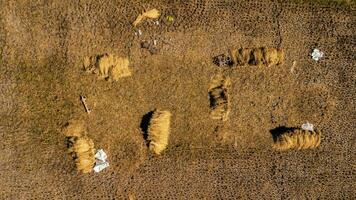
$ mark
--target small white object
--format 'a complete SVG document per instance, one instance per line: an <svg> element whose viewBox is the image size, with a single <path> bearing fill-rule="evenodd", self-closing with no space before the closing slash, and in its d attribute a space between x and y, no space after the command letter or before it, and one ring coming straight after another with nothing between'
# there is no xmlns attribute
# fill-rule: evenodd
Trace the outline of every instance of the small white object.
<svg viewBox="0 0 356 200"><path fill-rule="evenodd" d="M324 55L324 53L318 49L314 49L311 55L313 60L317 61L321 59Z"/></svg>
<svg viewBox="0 0 356 200"><path fill-rule="evenodd" d="M109 163L107 162L100 162L99 164L97 161L93 169L95 172L99 172L108 167L109 165Z"/></svg>
<svg viewBox="0 0 356 200"><path fill-rule="evenodd" d="M95 158L99 160L106 161L107 157L107 154L102 150L104 149L101 149L97 150L97 151L95 155Z"/></svg>
<svg viewBox="0 0 356 200"><path fill-rule="evenodd" d="M133 33L137 36L138 36L142 35L142 31L139 29L138 28L137 32Z"/></svg>
<svg viewBox="0 0 356 200"><path fill-rule="evenodd" d="M95 155L95 159L96 159L95 165L93 169L95 172L99 172L108 167L109 167L109 163L105 160L107 159L107 154L102 150L104 149L101 149L97 150L97 151Z"/></svg>
<svg viewBox="0 0 356 200"><path fill-rule="evenodd" d="M159 21L154 21L155 26L156 25L159 25Z"/></svg>
<svg viewBox="0 0 356 200"><path fill-rule="evenodd" d="M301 127L303 130L314 131L314 125L308 122L304 124L303 123Z"/></svg>
<svg viewBox="0 0 356 200"><path fill-rule="evenodd" d="M153 44L156 45L157 45L157 40L153 40Z"/></svg>

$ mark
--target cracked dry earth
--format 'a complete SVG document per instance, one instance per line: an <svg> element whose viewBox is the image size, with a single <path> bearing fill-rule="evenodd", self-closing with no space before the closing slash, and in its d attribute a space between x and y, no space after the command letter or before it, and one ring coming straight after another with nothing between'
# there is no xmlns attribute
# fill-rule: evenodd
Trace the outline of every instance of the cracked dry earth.
<svg viewBox="0 0 356 200"><path fill-rule="evenodd" d="M0 1L0 20L0 86L0 199L356 199L355 136L356 30L356 18L354 5L324 4L294 1L250 0L239 1L225 0L139 1ZM111 166L99 173L79 174L74 162L67 152L63 128L72 118L85 121L88 135L94 142L96 148L104 148ZM228 53L230 48L253 48L258 47L282 48L285 53L284 64L268 67L261 66L219 67L212 62L215 56ZM280 126L297 127L306 122L312 123L322 133L320 146L314 149L280 152L272 149L273 140L270 130ZM149 152L140 127L143 117L155 109L168 110L172 113L168 148L157 157ZM107 53L129 58L132 75L115 81L101 80L83 70L82 64L85 57ZM213 119L209 94L212 78L229 77L230 82L227 88L221 87L214 98L223 100L223 112L217 116L227 116L227 120ZM147 19L135 29L131 24L143 10L156 8L162 12L158 25ZM326 55L318 62L311 60L310 53L315 48L322 50ZM154 51L142 48L142 42L157 40ZM86 114L79 95L84 95L92 113ZM165 23L166 16L174 16L174 23ZM134 33L141 29L142 36Z"/></svg>

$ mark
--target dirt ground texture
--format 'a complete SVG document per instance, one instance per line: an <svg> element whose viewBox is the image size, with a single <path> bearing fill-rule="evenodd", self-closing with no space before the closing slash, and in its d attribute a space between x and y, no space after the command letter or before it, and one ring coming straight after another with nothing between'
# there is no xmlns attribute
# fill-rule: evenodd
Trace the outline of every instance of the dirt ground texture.
<svg viewBox="0 0 356 200"><path fill-rule="evenodd" d="M223 0L139 1L97 1L22 1L0 1L0 70L0 150L0 199L356 199L355 89L356 77L356 4L316 3L293 1L251 0L241 1ZM93 140L96 148L102 148L107 152L110 167L99 173L81 174L76 171L75 164L67 152L63 127L72 118L86 121L89 137ZM219 67L212 62L214 56L228 53L229 48L250 48L255 47L271 47L285 49L285 64L269 67ZM313 123L322 133L320 147L309 150L279 152L272 149L273 140L270 130L280 126L297 127L306 122ZM154 156L148 150L140 126L143 116L155 109L169 110L172 114L171 131L168 147L160 156ZM122 78L116 82L101 80L82 69L83 58L105 53L129 57L132 76ZM231 108L228 121L210 119L211 111L208 92L212 78L218 74L231 78L229 93ZM159 26L148 19L137 27L142 31L142 36L134 35L137 30L131 24L141 11L156 8L162 12ZM139 45L144 40L150 41L157 40L157 51L154 55ZM325 52L325 57L316 63L309 55L315 47ZM85 95L92 111L88 116L80 100L80 95ZM172 24L164 23L167 15L175 17Z"/></svg>

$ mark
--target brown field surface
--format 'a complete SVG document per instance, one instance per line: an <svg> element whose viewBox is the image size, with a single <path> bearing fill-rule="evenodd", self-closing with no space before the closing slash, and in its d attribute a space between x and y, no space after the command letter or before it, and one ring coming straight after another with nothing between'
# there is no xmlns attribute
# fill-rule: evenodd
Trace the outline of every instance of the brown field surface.
<svg viewBox="0 0 356 200"><path fill-rule="evenodd" d="M89 0L81 1L59 0L47 1L1 0L0 8L0 199L20 200L25 199L296 199L356 199L356 106L356 2L352 0L339 1L263 0L126 0ZM66 125L72 120L82 121L85 127L85 137L90 138L96 149L102 148L108 155L109 167L98 173L82 173L77 171L76 163L68 152L66 141ZM310 149L281 151L274 150L272 131L279 127L298 127L309 121L322 132L319 147ZM283 49L285 61L277 65L218 66L212 59L219 55L229 55L229 49L248 49L261 47ZM149 149L149 138L145 132L149 127L150 117L156 109L170 112L170 121L160 126L169 138L159 142L167 148L155 156ZM144 18L135 28L132 24L139 14L155 8L161 13L158 19ZM214 77L224 77L214 92L212 105L209 95ZM326 53L317 63L309 56L315 47ZM87 113L80 99L81 94L86 97L86 103L91 112ZM103 55L111 56L109 60L99 59ZM84 65L92 67L93 71L84 70ZM80 126L72 131L84 131Z"/></svg>

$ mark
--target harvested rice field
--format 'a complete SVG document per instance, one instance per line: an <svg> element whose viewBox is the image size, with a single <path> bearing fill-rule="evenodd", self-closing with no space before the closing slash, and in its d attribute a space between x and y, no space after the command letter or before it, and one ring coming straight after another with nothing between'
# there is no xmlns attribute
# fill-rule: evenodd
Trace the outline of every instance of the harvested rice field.
<svg viewBox="0 0 356 200"><path fill-rule="evenodd" d="M0 199L8 200L35 199L290 199L356 199L356 4L354 0L337 1L333 0L179 0L175 1L147 0L25 1L0 1Z"/></svg>

